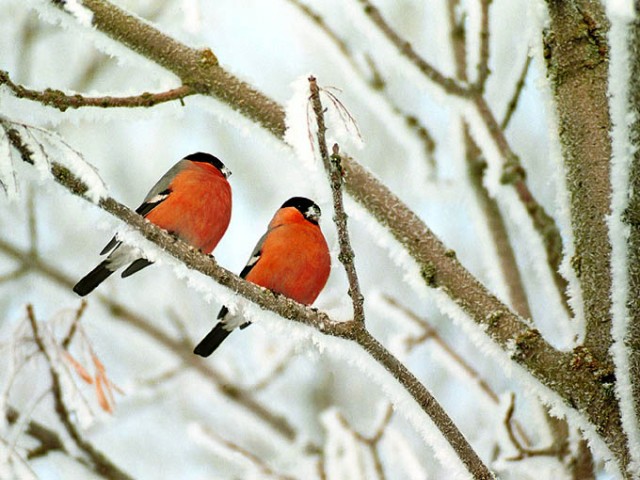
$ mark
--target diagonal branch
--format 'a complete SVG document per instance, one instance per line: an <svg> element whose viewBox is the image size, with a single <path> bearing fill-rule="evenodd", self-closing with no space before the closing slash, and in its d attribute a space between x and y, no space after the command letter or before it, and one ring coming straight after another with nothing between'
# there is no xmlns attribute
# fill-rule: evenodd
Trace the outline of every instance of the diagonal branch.
<svg viewBox="0 0 640 480"><path fill-rule="evenodd" d="M115 5L105 0L83 0L82 5L93 13L91 25L113 39L172 72L181 79L183 84L191 86L200 92L215 97L228 104L244 115L260 124L275 135L282 136L285 129L283 108L246 83L226 71L219 65L218 60L210 49L194 49L175 40L139 18L129 14ZM62 2L50 0L55 6L62 7Z"/></svg>
<svg viewBox="0 0 640 480"><path fill-rule="evenodd" d="M27 455L28 460L46 455L50 452L55 451L61 451L67 453L64 444L56 432L34 420L30 420L24 432L39 442L39 446L29 451ZM9 424L14 424L20 418L20 412L12 406L8 406L6 410L6 419Z"/></svg>
<svg viewBox="0 0 640 480"><path fill-rule="evenodd" d="M243 279L226 269L218 265L213 257L206 255L188 244L176 238L110 197L100 199L98 206L138 230L148 240L156 244L189 268L196 270L255 303L263 309L274 312L286 319L298 322L311 327L324 334L353 341L362 347L371 357L391 374L413 398L424 412L428 415L474 478L479 479L492 479L493 476L474 451L443 409L421 382L396 358L387 350L364 328L364 324L358 321L338 322L331 319L327 314L303 305L282 295L276 294ZM56 181L70 192L90 202L85 195L89 188L65 167L52 161L52 174Z"/></svg>
<svg viewBox="0 0 640 480"><path fill-rule="evenodd" d="M444 75L420 56L415 50L409 42L404 40L400 36L389 24L384 18L377 7L376 7L368 0L359 0L363 6L364 12L370 19L383 33L400 51L406 57L425 75L432 81L444 89L448 93L463 97L469 96L471 92L468 88L462 85L455 80Z"/></svg>

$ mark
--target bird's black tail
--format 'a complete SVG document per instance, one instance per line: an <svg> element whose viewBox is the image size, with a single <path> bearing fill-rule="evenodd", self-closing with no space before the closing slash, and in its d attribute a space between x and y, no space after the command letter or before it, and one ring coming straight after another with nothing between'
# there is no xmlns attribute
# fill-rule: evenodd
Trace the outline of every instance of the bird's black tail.
<svg viewBox="0 0 640 480"><path fill-rule="evenodd" d="M108 268L106 260L101 263L84 277L73 287L73 291L77 293L78 295L83 296L87 295L115 271Z"/></svg>
<svg viewBox="0 0 640 480"><path fill-rule="evenodd" d="M223 306L218 315L218 322L214 327L194 349L194 353L203 357L209 357L229 335L232 331L226 329L223 321L222 321L228 312L227 306Z"/></svg>
<svg viewBox="0 0 640 480"><path fill-rule="evenodd" d="M203 357L209 357L227 337L232 332L225 329L223 323L218 323L194 349L194 353Z"/></svg>

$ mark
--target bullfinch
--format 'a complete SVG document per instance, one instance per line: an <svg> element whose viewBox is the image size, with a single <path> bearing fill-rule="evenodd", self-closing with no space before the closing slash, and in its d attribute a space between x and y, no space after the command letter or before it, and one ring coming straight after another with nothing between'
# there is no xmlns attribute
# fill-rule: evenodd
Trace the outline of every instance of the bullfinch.
<svg viewBox="0 0 640 480"><path fill-rule="evenodd" d="M198 152L186 156L172 167L151 189L136 212L158 226L207 254L212 252L226 231L230 221L232 204L231 189L227 179L231 173L219 159L207 153ZM140 255L135 248L122 243L116 234L100 253L102 255L109 253L108 257L76 284L73 289L79 296L85 296L118 269L128 264L130 265L121 273L124 279L153 263Z"/></svg>
<svg viewBox="0 0 640 480"><path fill-rule="evenodd" d="M322 211L313 201L302 197L293 197L285 202L276 213L269 224L266 232L258 242L240 276L248 281L307 305L313 303L325 285L329 276L331 265L329 249L318 223ZM246 327L249 323L229 313L227 307L223 306L218 315L218 322L206 337L196 346L194 353L204 357L208 357L237 326Z"/></svg>

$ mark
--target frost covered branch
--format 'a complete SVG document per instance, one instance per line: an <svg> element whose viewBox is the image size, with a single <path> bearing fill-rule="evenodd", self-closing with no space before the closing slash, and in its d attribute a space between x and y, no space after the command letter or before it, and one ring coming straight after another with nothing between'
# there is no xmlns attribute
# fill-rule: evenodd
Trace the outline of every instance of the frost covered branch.
<svg viewBox="0 0 640 480"><path fill-rule="evenodd" d="M36 319L32 305L27 305L26 311L33 333L33 337L39 350L45 357L49 366L52 384L52 391L56 413L68 434L80 450L85 453L93 465L94 471L105 478L112 480L131 480L131 477L118 467L107 457L85 438L71 419L72 415L67 407L63 398L62 386L58 373L54 367L54 360L49 353L43 339L40 334L37 320Z"/></svg>
<svg viewBox="0 0 640 480"><path fill-rule="evenodd" d="M257 304L262 308L272 311L287 319L299 322L312 327L324 334L355 341L393 376L413 397L423 410L428 415L475 478L482 479L494 478L492 475L442 408L435 399L410 371L369 334L361 321L335 322L324 313L305 306L281 295L275 294L243 279L218 265L212 257L203 254L184 242L172 236L109 196L98 201L100 207L136 229L148 240L156 244L190 268L198 271L215 280L219 283ZM89 200L85 195L89 188L65 167L53 162L52 173L57 182L74 194Z"/></svg>
<svg viewBox="0 0 640 480"><path fill-rule="evenodd" d="M360 287L354 261L355 255L350 241L347 223L347 215L344 209L342 192L343 186L343 171L341 165L341 158L337 144L333 146L333 153L329 156L326 140L326 128L324 118L324 112L320 97L320 90L314 76L309 77L310 97L317 124L317 142L325 170L329 178L332 194L334 213L333 219L337 228L340 251L338 257L345 270L349 285L348 295L352 298L354 321L365 323L364 300Z"/></svg>
<svg viewBox="0 0 640 480"><path fill-rule="evenodd" d="M108 196L100 201L99 206L105 210L136 229L148 240L156 244L190 268L202 273L267 310L273 311L284 318L310 326L324 334L355 341L394 377L416 401L422 409L432 420L473 476L478 479L491 479L492 475L442 408L424 386L401 362L387 351L364 327L363 323L358 321L336 322L332 320L324 313L305 306L281 295L273 293L241 278L217 264L213 258L202 253L149 222L139 215ZM72 193L82 197L87 187L66 168L54 165L54 176L58 182Z"/></svg>
<svg viewBox="0 0 640 480"><path fill-rule="evenodd" d="M200 93L216 97L235 108L241 113L259 123L274 134L281 136L285 128L283 111L281 107L247 84L227 72L220 66L216 57L210 49L194 49L175 40L137 17L131 15L115 5L105 0L83 0L82 5L92 13L91 21L93 26L107 35L138 53L156 62L179 77L184 85L195 89ZM62 2L52 1L55 6L62 7Z"/></svg>
<svg viewBox="0 0 640 480"><path fill-rule="evenodd" d="M122 97L103 96L99 97L89 97L78 94L70 95L58 90L48 89L41 91L33 90L14 83L11 79L8 72L0 70L0 84L8 87L16 97L28 99L56 108L62 112L70 108L76 109L84 107L119 108L149 107L176 100L183 104L183 99L198 92L194 87L185 85L160 93L153 93L145 92L139 95Z"/></svg>
<svg viewBox="0 0 640 480"><path fill-rule="evenodd" d="M610 212L611 192L610 160L611 156L610 130L612 126L608 102L609 47L607 40L609 24L602 3L581 0L572 4L549 2L550 27L544 38L545 48L549 53L545 58L556 104L567 186L570 193L571 222L575 240L575 253L571 260L571 266L580 282L586 325L584 345L591 353L598 365L594 369L594 373L605 381L612 381L613 369L609 351L612 343L611 328L611 248L606 220ZM576 104L586 105L590 108L576 108Z"/></svg>
<svg viewBox="0 0 640 480"><path fill-rule="evenodd" d="M484 183L487 166L487 162L471 134L468 122L460 119L464 143L464 155L467 167L469 181L476 198L478 205L486 220L488 229L493 241L501 272L507 286L510 303L515 312L524 318L531 319L531 313L521 274L509 236L505 220L496 199L491 196ZM456 70L456 76L463 81L467 81L467 56L465 40L466 32L464 22L457 20L455 11L458 3L454 0L449 0L448 5L448 13L450 37Z"/></svg>
<svg viewBox="0 0 640 480"><path fill-rule="evenodd" d="M462 87L452 79L445 78L431 67L411 46L412 45L397 34L390 26L378 9L367 0L359 0L364 6L365 13L399 52L424 73L427 78L444 88L450 94L468 99L473 104L477 114L484 124L484 128L498 150L502 160L502 183L512 185L519 199L532 221L535 229L542 239L551 271L558 291L567 309L568 303L566 296L566 280L559 274L559 269L562 258L562 239L559 231L552 217L548 215L542 206L535 198L526 183L526 175L518 157L512 149L495 117L480 90L470 87ZM454 27L451 34L459 35L458 30ZM464 32L461 37L455 37L464 41ZM457 71L462 72L461 67L457 66ZM484 48L488 52L488 45ZM481 72L478 79L482 79Z"/></svg>
<svg viewBox="0 0 640 480"><path fill-rule="evenodd" d="M78 324L84 313L86 309L87 305L86 299L83 299L79 307L76 311L69 330L67 334L64 338L61 343L62 348L67 350L76 333Z"/></svg>

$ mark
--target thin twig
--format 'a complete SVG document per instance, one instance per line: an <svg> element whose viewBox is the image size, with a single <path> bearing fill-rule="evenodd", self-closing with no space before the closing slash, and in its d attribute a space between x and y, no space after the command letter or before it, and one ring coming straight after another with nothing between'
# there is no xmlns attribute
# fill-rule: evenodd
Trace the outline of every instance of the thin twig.
<svg viewBox="0 0 640 480"><path fill-rule="evenodd" d="M275 478L281 480L295 480L295 477L277 472L260 457L234 442L222 437L212 430L208 429L203 429L203 433L209 437L214 441L222 445L229 450L237 454L249 462L252 466L258 470L263 477Z"/></svg>
<svg viewBox="0 0 640 480"><path fill-rule="evenodd" d="M61 345L64 350L68 350L71 342L72 341L77 330L77 327L81 318L85 311L87 306L87 301L84 299L82 299L80 305L76 311L74 318L70 327L69 331L61 343Z"/></svg>
<svg viewBox="0 0 640 480"><path fill-rule="evenodd" d="M506 130L515 112L522 92L524 88L528 71L532 61L532 56L528 55L516 84L513 95L508 104L503 118L500 124L502 131Z"/></svg>
<svg viewBox="0 0 640 480"><path fill-rule="evenodd" d="M39 254L38 247L38 234L36 210L36 188L30 187L28 192L27 199L28 230L29 235L30 249L32 255L36 256Z"/></svg>
<svg viewBox="0 0 640 480"><path fill-rule="evenodd" d="M53 451L61 451L70 455L66 450L64 444L57 433L36 421L32 419L28 422L27 427L24 432L31 437L39 442L38 446L30 450L27 454L27 459L31 459L43 456ZM9 424L14 424L20 417L20 412L12 406L8 406L6 410L6 418Z"/></svg>
<svg viewBox="0 0 640 480"><path fill-rule="evenodd" d="M371 73L365 71L354 56L346 41L342 39L338 33L329 26L324 17L310 7L299 0L286 0L299 9L333 43L349 64L362 78L371 77L366 81L374 91L379 92L392 111L404 119L405 125L416 135L423 145L427 161L430 167L435 169L436 165L433 156L436 145L433 136L417 116L403 111L390 97L387 92L385 79L370 55L365 55L365 59Z"/></svg>
<svg viewBox="0 0 640 480"><path fill-rule="evenodd" d="M3 274L0 274L0 283L9 282L16 280L28 273L28 269L24 268L24 266L17 267L13 270Z"/></svg>
<svg viewBox="0 0 640 480"><path fill-rule="evenodd" d="M481 11L481 22L479 36L479 52L478 75L475 83L473 87L477 92L481 93L485 90L486 81L490 73L489 66L490 45L489 18L489 8L492 0L479 0Z"/></svg>
<svg viewBox="0 0 640 480"><path fill-rule="evenodd" d="M509 458L506 460L516 461L535 456L552 456L561 459L568 454L568 442L564 442L560 445L553 444L549 447L541 449L532 449L524 447L518 439L513 430L512 424L515 411L515 395L511 392L510 403L504 418L504 425L510 440L519 453L515 456Z"/></svg>
<svg viewBox="0 0 640 480"><path fill-rule="evenodd" d="M321 157L326 171L328 175L332 192L334 211L333 219L337 228L340 251L338 257L345 270L349 285L349 295L352 299L354 320L361 323L365 323L364 299L362 295L354 262L355 254L351 245L347 223L347 215L344 209L342 192L343 184L343 173L341 165L341 158L337 144L333 146L333 153L329 157L326 141L326 128L324 120L324 112L320 97L320 90L314 76L309 76L309 82L311 94L310 98L317 123L317 140Z"/></svg>
<svg viewBox="0 0 640 480"><path fill-rule="evenodd" d="M0 85L5 85L13 92L16 97L32 100L57 109L63 112L70 108L76 109L84 107L117 108L149 107L176 100L184 105L183 98L199 93L193 86L185 85L160 93L153 93L145 92L139 95L122 97L105 96L101 97L88 97L78 94L69 95L59 90L47 89L40 91L29 89L12 81L8 72L0 70Z"/></svg>
<svg viewBox="0 0 640 480"><path fill-rule="evenodd" d="M28 319L31 325L34 339L39 349L46 359L48 364L52 382L52 390L55 408L57 415L67 432L79 449L83 451L88 457L92 463L94 471L105 478L112 480L132 480L132 478L118 467L107 457L87 440L83 436L72 421L70 413L63 399L62 388L58 374L54 367L54 361L51 357L40 334L32 305L28 304L26 309Z"/></svg>
<svg viewBox="0 0 640 480"><path fill-rule="evenodd" d="M244 387L248 391L259 392L267 387L287 369L293 356L293 351L290 351L275 363L263 378L259 380L255 383L250 386Z"/></svg>
<svg viewBox="0 0 640 480"><path fill-rule="evenodd" d="M392 417L393 411L392 405L388 404L380 424L376 429L373 435L369 436L365 436L351 426L342 413L338 412L336 416L341 425L347 430L361 443L365 445L369 452L373 461L377 477L380 480L384 480L386 476L379 452L379 444L389 424Z"/></svg>
<svg viewBox="0 0 640 480"><path fill-rule="evenodd" d="M465 97L470 94L470 90L453 79L444 75L420 56L417 53L409 42L401 38L398 34L388 23L377 8L368 0L359 0L363 6L365 13L372 21L401 52L406 57L424 74L433 82L443 88L447 92L459 96Z"/></svg>

